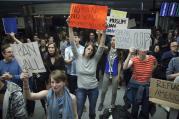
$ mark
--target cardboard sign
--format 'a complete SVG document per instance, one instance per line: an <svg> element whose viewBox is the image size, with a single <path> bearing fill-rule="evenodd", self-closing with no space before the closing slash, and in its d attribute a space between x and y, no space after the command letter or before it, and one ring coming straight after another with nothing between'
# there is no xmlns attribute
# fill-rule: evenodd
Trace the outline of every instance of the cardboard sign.
<svg viewBox="0 0 179 119"><path fill-rule="evenodd" d="M25 69L29 71L30 72L35 73L46 72L46 70L43 63L39 50L39 48L37 42L32 42L30 43L16 44L12 44L11 47L13 48L13 52L15 57L19 64L22 69Z"/></svg>
<svg viewBox="0 0 179 119"><path fill-rule="evenodd" d="M125 49L129 49L131 48L140 50L144 51L149 50L150 45L151 41L150 34L151 36L151 30L149 29L122 29L118 30L120 29L116 30L115 35L116 39L115 44L116 42L116 48Z"/></svg>
<svg viewBox="0 0 179 119"><path fill-rule="evenodd" d="M2 20L4 28L5 33L7 34L12 32L17 33L17 19L15 18L2 18Z"/></svg>
<svg viewBox="0 0 179 119"><path fill-rule="evenodd" d="M118 18L126 18L127 14L128 13L124 11L120 11L111 9L110 16Z"/></svg>
<svg viewBox="0 0 179 119"><path fill-rule="evenodd" d="M136 26L136 22L135 19L130 19L128 22L128 29Z"/></svg>
<svg viewBox="0 0 179 119"><path fill-rule="evenodd" d="M17 17L17 28L22 29L26 28L25 27L25 24L24 17Z"/></svg>
<svg viewBox="0 0 179 119"><path fill-rule="evenodd" d="M179 83L174 83L170 81L168 81L157 79L151 79L150 86L150 101L160 104L162 104L166 106L172 107L176 109L179 109Z"/></svg>
<svg viewBox="0 0 179 119"><path fill-rule="evenodd" d="M116 28L117 29L127 29L128 23L128 18L123 18L121 19L109 16L107 18L107 25L106 34L109 35L115 35Z"/></svg>
<svg viewBox="0 0 179 119"><path fill-rule="evenodd" d="M106 28L106 22L108 7L106 6L90 5L74 4L75 3L71 4L70 13L70 15L69 26L74 27L84 28L91 29L105 30Z"/></svg>

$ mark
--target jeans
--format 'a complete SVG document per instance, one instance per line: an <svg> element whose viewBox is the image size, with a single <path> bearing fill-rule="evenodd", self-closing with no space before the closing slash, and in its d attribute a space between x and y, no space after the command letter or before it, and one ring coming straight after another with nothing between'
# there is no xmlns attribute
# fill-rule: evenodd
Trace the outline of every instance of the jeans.
<svg viewBox="0 0 179 119"><path fill-rule="evenodd" d="M141 118L144 119L149 119L149 98L150 97L146 96L146 92L144 91L142 102L141 104L133 103L132 106L132 108L131 113L134 118L135 119ZM137 91L137 89L132 89L134 97L136 95ZM140 106L141 105L141 110L139 115L138 113Z"/></svg>
<svg viewBox="0 0 179 119"><path fill-rule="evenodd" d="M95 111L96 107L96 104L99 92L98 86L97 88L92 89L88 89L78 88L76 92L77 101L77 105L78 115L79 119L81 119L81 118L83 111L84 105L86 101L87 96L88 96L89 102L89 115L90 119L95 119L96 113L95 114L96 110Z"/></svg>
<svg viewBox="0 0 179 119"><path fill-rule="evenodd" d="M71 93L76 95L77 83L77 76L73 75L68 75L68 86L69 90Z"/></svg>
<svg viewBox="0 0 179 119"><path fill-rule="evenodd" d="M142 84L138 82L133 79L131 79L128 85L128 87L125 95L127 96L127 102L131 102L129 103L132 104L132 108L131 113L134 119L149 119L149 84L147 82ZM139 115L138 112L140 108L141 106L141 110Z"/></svg>

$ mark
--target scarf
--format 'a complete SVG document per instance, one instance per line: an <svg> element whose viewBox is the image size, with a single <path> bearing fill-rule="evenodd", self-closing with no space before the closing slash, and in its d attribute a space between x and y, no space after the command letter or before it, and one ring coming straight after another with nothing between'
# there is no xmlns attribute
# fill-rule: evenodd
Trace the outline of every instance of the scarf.
<svg viewBox="0 0 179 119"><path fill-rule="evenodd" d="M74 116L72 106L72 100L69 92L67 88L65 86L63 96L59 97L56 97L54 92L53 92L51 88L48 92L47 99L47 101L48 115L48 119L74 119Z"/></svg>
<svg viewBox="0 0 179 119"><path fill-rule="evenodd" d="M108 54L109 68L109 72L112 73L113 71L112 67L113 67L114 60L117 56L116 53L116 49L111 48L109 54Z"/></svg>

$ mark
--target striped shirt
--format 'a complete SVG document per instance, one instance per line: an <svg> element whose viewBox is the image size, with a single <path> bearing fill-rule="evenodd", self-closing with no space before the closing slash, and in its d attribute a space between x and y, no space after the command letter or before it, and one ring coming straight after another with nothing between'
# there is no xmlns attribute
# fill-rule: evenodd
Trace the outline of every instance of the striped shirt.
<svg viewBox="0 0 179 119"><path fill-rule="evenodd" d="M156 58L154 56L148 55L146 56L148 56L147 59L143 60L142 60L138 57L134 57L130 60L133 62L132 69L133 67L133 72L132 77L133 79L138 81L139 82L143 83L146 82L151 78L153 70L153 67L156 61Z"/></svg>

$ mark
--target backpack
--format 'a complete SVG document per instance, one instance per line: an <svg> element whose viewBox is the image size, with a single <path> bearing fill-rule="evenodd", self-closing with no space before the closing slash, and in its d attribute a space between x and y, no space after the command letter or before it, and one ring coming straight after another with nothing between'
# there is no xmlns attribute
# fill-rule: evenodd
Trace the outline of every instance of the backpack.
<svg viewBox="0 0 179 119"><path fill-rule="evenodd" d="M127 110L123 107L121 105L117 105L113 108L108 108L104 109L103 113L104 114L100 115L99 119L109 119L109 118L112 114L112 119L132 119L132 117L130 113L127 111L129 110Z"/></svg>

